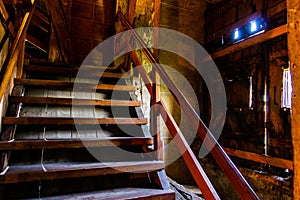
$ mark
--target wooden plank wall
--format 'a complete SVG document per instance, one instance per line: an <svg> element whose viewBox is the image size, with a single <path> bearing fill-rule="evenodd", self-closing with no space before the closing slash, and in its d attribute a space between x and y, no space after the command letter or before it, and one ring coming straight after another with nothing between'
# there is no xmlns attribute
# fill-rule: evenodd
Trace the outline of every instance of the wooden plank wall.
<svg viewBox="0 0 300 200"><path fill-rule="evenodd" d="M264 72L267 68L269 76L270 119L269 128L272 138L291 140L290 125L289 112L284 112L281 108L281 96L283 68L288 67L287 52L287 38L285 34L263 43L255 45L215 59L216 64L217 64L225 82L225 87L227 88L228 108L229 106L227 121L224 131L230 137L235 138L236 135L241 138L251 136L250 140L256 140L252 148L258 153L263 153L262 148L257 148L257 144L262 146L261 135L263 132L263 104ZM225 35L232 32L235 27L237 22L243 21L247 16L257 12L262 8L261 4L255 4L256 0L249 3L248 7L245 5L241 6L242 0L235 0L236 6L225 8L229 5L224 5L220 4L215 7L210 8L207 12L206 23L206 40L209 48L210 42L218 38L218 35ZM282 17L281 12L267 19L270 27L274 28L283 24L277 22L282 21L286 23L286 14ZM273 156L278 156L284 158L292 158L291 150L273 149ZM253 108L249 110L249 77L253 78ZM267 9L271 9L277 6L284 1L269 1L267 3ZM222 26L218 27L217 24L227 24L227 26ZM251 150L243 145L240 146L246 150ZM249 11L255 5L256 9ZM231 20L236 17L236 21ZM240 144L231 145L233 147ZM214 25L211 20L216 22ZM223 22L218 23L219 19ZM248 14L239 14L244 12ZM234 9L234 12L229 10ZM277 20L271 21L276 18Z"/></svg>
<svg viewBox="0 0 300 200"><path fill-rule="evenodd" d="M256 17L262 17L266 23L266 32L287 23L286 6L285 0L235 0L228 3L224 1L217 4L210 4L206 13L205 37L206 45L206 49L216 56L222 49L223 55L214 59L222 75L226 88L228 108L227 112L226 123L220 141L223 146L231 149L235 149L260 155L265 153L264 134L264 128L267 127L269 132L269 156L293 161L293 151L291 143L291 115L290 110L281 108L281 100L283 81L283 69L288 67L287 40L287 34L282 34L279 36L248 47L226 52L234 43L232 34L235 28L243 26ZM268 87L267 101L269 106L268 123L264 123L264 87L265 79L267 79ZM240 166L247 168L257 169L265 166L260 164L243 160L235 159L235 162ZM261 189L256 180L251 180L260 196L266 198L273 198L271 192L269 195L266 189ZM253 83L252 93L253 95L253 106L249 109L249 97L250 93L249 82L251 76ZM280 194L284 196L291 197L292 187ZM268 172L277 174L285 169L277 170L273 166ZM290 145L278 145L278 142L283 142ZM224 40L224 44L220 43L222 35ZM244 159L251 160L250 157Z"/></svg>
<svg viewBox="0 0 300 200"><path fill-rule="evenodd" d="M109 36L108 29L112 24L114 19L115 7L115 0L73 0L72 5L72 11L71 34L72 40L76 62L78 64L80 64L92 49L104 40Z"/></svg>

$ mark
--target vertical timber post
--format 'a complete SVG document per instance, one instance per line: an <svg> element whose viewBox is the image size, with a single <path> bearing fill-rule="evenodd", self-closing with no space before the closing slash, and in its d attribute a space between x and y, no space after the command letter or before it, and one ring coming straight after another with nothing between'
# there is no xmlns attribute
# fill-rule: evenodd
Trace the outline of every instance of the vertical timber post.
<svg viewBox="0 0 300 200"><path fill-rule="evenodd" d="M158 104L160 101L160 78L158 73L155 69L154 71L154 65L152 71L153 91L153 100L152 105L155 105L153 112L154 112L152 116L153 122L152 121L154 128L153 126L152 132L153 130L156 135L155 136L155 148L157 152L157 156L159 160L164 160L163 147L163 143L161 139L160 126L160 105ZM154 20L153 18L154 23L154 27L157 28L160 26L160 14L161 0L154 0ZM153 37L154 46L158 46L159 38L159 34L158 30L154 30ZM156 47L153 51L155 57L158 62L159 55L159 51Z"/></svg>
<svg viewBox="0 0 300 200"><path fill-rule="evenodd" d="M130 0L128 6L128 20L133 27L134 25L134 21L136 6L136 0Z"/></svg>
<svg viewBox="0 0 300 200"><path fill-rule="evenodd" d="M292 109L292 136L293 146L294 168L294 184L293 188L294 192L294 199L300 199L300 127L299 123L300 119L300 53L299 55L300 45L299 25L300 23L300 0L287 0L288 24L288 52L291 65L292 77L293 90Z"/></svg>
<svg viewBox="0 0 300 200"><path fill-rule="evenodd" d="M21 78L21 77L23 73L24 56L25 54L25 35L22 39L22 43L20 47L20 49L18 55L17 67L17 71L16 78Z"/></svg>
<svg viewBox="0 0 300 200"><path fill-rule="evenodd" d="M157 153L157 157L159 160L163 160L164 159L163 150L163 145L161 140L160 127L160 82L160 78L158 73L153 66L152 73L152 80L153 84L152 93L152 99L151 106L152 104L151 112L152 110L151 117L151 131L152 135L154 135L154 148Z"/></svg>
<svg viewBox="0 0 300 200"><path fill-rule="evenodd" d="M154 27L157 28L160 26L160 18L161 4L161 0L155 0L154 3ZM159 32L155 30L153 34L154 40L154 46L158 46L159 38ZM154 49L153 52L154 55L157 60L158 60L159 56L159 51L158 49Z"/></svg>

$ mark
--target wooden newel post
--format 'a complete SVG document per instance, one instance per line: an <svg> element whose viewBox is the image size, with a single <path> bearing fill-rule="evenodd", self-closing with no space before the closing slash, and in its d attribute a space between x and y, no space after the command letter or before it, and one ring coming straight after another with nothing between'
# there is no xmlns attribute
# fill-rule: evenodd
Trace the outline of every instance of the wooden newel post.
<svg viewBox="0 0 300 200"><path fill-rule="evenodd" d="M163 144L161 140L160 127L160 78L156 70L153 67L152 72L152 83L153 81L152 93L151 112L151 132L154 138L154 148L157 153L157 157L159 160L163 160L164 159L163 150Z"/></svg>

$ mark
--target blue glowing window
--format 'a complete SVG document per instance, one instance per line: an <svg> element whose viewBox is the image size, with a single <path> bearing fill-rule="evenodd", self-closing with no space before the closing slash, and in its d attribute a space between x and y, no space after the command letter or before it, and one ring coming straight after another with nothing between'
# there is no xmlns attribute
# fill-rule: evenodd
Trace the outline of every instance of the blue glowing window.
<svg viewBox="0 0 300 200"><path fill-rule="evenodd" d="M250 22L251 26L250 29L251 33L258 31L258 25L256 20L254 20Z"/></svg>
<svg viewBox="0 0 300 200"><path fill-rule="evenodd" d="M292 78L290 68L286 69L284 69L283 74L283 82L282 99L282 108L291 108L292 106L292 94L293 90L292 85Z"/></svg>
<svg viewBox="0 0 300 200"><path fill-rule="evenodd" d="M234 40L236 40L240 38L240 32L238 28L236 28L234 32Z"/></svg>

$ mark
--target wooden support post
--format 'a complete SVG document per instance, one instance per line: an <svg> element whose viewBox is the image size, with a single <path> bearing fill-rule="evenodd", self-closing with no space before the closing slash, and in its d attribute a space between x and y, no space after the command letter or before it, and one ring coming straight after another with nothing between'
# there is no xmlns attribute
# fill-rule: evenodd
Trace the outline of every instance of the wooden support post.
<svg viewBox="0 0 300 200"><path fill-rule="evenodd" d="M119 9L119 4L120 0L116 0L116 4L115 13L117 13Z"/></svg>
<svg viewBox="0 0 300 200"><path fill-rule="evenodd" d="M161 0L155 0L154 3L154 27L157 27L157 29L160 25L160 16L161 4ZM159 33L158 31L154 31L154 37L153 35L154 39L154 46L158 46L159 37ZM159 51L158 49L154 49L153 52L154 55L157 60L159 60Z"/></svg>
<svg viewBox="0 0 300 200"><path fill-rule="evenodd" d="M22 38L23 41L19 41L22 42L21 47L20 45L20 50L18 56L17 67L17 71L16 78L21 78L23 73L24 58L25 52L25 37Z"/></svg>
<svg viewBox="0 0 300 200"><path fill-rule="evenodd" d="M291 65L293 86L292 115L291 119L292 129L293 153L294 159L294 199L300 199L300 128L299 124L300 118L300 56L299 52L300 48L300 37L299 33L300 13L300 4L299 0L287 0L288 22L288 52Z"/></svg>
<svg viewBox="0 0 300 200"><path fill-rule="evenodd" d="M161 160L165 159L164 158L163 151L163 145L161 140L160 127L160 115L161 111L160 110L160 105L157 103L159 103L161 98L160 95L160 79L159 75L156 70L152 69L152 101L151 103L152 107L151 112L152 110L151 117L151 132L155 139L154 138L154 143L155 149L157 152L157 158Z"/></svg>
<svg viewBox="0 0 300 200"><path fill-rule="evenodd" d="M130 0L128 6L128 21L129 21L132 26L133 24L135 15L136 5L136 0Z"/></svg>

